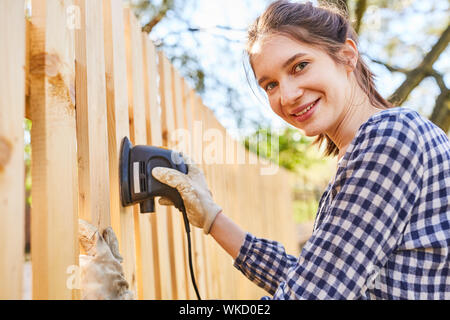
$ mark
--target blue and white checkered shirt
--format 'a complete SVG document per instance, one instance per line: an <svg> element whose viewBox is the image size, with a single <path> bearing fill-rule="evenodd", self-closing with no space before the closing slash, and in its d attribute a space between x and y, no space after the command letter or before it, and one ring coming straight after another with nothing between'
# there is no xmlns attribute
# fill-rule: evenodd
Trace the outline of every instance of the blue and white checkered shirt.
<svg viewBox="0 0 450 320"><path fill-rule="evenodd" d="M277 242L258 238L248 233L233 265L251 280L271 294L274 299L450 299L450 141L442 130L416 112L406 108L392 108L373 115L358 130L344 157L340 161L335 178L329 184L320 200L313 233L298 258L287 254L283 246Z"/></svg>

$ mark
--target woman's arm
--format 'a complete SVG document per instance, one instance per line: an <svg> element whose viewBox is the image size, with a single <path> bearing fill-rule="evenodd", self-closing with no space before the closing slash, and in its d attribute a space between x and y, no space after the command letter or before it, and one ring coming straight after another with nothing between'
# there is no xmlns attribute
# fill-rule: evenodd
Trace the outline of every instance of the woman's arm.
<svg viewBox="0 0 450 320"><path fill-rule="evenodd" d="M216 217L212 225L210 232L211 235L222 248L235 260L239 253L241 247L244 242L246 233L235 223L229 218L221 212Z"/></svg>

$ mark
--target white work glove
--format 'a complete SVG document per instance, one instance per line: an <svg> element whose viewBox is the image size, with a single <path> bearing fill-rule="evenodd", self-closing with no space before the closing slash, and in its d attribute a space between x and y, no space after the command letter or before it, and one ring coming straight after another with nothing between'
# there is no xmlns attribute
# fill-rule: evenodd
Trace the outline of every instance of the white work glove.
<svg viewBox="0 0 450 320"><path fill-rule="evenodd" d="M202 228L205 234L209 233L213 222L216 217L223 209L215 203L212 198L212 194L208 187L204 174L196 165L192 163L191 159L183 155L183 159L188 168L188 175L174 169L163 167L157 167L153 168L152 173L153 177L165 184L177 189L183 199L188 219L191 224L196 227ZM162 205L174 205L168 198L161 197L158 202Z"/></svg>
<svg viewBox="0 0 450 320"><path fill-rule="evenodd" d="M118 242L113 230L111 227L106 228L101 235L98 231L97 228L84 220L79 219L79 240L81 245L85 251L87 255L80 255L79 259L81 272L81 294L83 300L134 300L133 293L128 290L129 286L125 278L121 264L123 259L119 253Z"/></svg>

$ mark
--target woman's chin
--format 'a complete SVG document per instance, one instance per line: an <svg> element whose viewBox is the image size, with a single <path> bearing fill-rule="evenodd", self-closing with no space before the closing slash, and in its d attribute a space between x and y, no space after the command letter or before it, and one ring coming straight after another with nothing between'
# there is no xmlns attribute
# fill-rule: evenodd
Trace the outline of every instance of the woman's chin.
<svg viewBox="0 0 450 320"><path fill-rule="evenodd" d="M318 135L324 132L324 126L320 124L322 123L317 123L313 117L312 121L308 121L301 124L301 125L298 123L293 121L289 123L301 131L303 135L304 135L308 137L313 137Z"/></svg>
<svg viewBox="0 0 450 320"><path fill-rule="evenodd" d="M296 126L302 134L303 135L309 137L313 137L318 135L323 132L319 130L311 128L300 128L297 126Z"/></svg>

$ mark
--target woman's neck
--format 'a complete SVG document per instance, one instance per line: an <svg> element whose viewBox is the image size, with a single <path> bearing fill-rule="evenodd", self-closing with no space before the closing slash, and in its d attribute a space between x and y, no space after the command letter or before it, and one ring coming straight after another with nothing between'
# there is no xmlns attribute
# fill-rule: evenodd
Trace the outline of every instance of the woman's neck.
<svg viewBox="0 0 450 320"><path fill-rule="evenodd" d="M361 125L366 122L373 115L383 110L382 109L374 107L370 102L367 96L361 92L359 99L353 99L360 103L350 104L343 110L339 119L338 120L333 132L329 132L328 135L338 148L339 150L338 161L342 159L346 152L348 147L352 141Z"/></svg>

